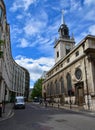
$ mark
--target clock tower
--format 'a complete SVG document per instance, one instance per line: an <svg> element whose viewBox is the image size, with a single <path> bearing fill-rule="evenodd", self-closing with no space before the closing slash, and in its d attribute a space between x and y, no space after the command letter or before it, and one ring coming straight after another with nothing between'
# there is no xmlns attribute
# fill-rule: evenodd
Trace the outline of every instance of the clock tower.
<svg viewBox="0 0 95 130"><path fill-rule="evenodd" d="M75 41L73 35L72 38L70 38L69 33L69 29L65 23L64 18L64 13L62 10L62 23L59 28L58 33L59 31L59 37L55 42L55 47L54 45L55 51L55 63L56 63L68 54L73 48L75 44Z"/></svg>

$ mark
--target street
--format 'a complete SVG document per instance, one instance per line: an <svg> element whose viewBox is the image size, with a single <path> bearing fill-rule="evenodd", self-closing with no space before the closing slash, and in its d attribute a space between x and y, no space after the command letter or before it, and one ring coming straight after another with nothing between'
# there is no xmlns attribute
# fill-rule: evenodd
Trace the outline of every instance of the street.
<svg viewBox="0 0 95 130"><path fill-rule="evenodd" d="M62 109L55 108L49 107L45 107L36 103L27 103L25 109L20 109L14 110L14 116L11 118L7 120L0 122L0 130L95 130L95 114L91 114L76 112L71 111Z"/></svg>

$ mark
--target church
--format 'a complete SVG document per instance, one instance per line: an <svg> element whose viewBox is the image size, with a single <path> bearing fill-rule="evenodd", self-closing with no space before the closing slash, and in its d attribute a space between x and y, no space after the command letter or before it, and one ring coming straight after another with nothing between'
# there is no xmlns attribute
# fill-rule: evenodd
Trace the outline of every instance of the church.
<svg viewBox="0 0 95 130"><path fill-rule="evenodd" d="M69 29L64 20L64 16L62 13L62 23L59 28L58 33L59 31L59 37L55 42L54 48L55 52L55 63L53 67L46 73L42 86L42 95L44 99L45 100L49 100L52 102L60 103L62 105L67 105L65 104L72 105L70 104L75 105L84 109L93 110L95 110L95 36L89 35L88 35L77 44L75 46L75 41L73 35L71 38L69 34Z"/></svg>

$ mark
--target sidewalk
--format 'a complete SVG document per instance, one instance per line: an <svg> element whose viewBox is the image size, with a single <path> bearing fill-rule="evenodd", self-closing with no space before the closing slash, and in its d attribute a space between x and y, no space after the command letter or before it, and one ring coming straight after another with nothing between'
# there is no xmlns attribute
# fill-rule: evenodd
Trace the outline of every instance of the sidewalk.
<svg viewBox="0 0 95 130"><path fill-rule="evenodd" d="M2 117L0 117L0 121L2 121L8 119L14 115L13 108L13 104L12 103L9 103L5 104L5 109L3 113L2 111Z"/></svg>
<svg viewBox="0 0 95 130"><path fill-rule="evenodd" d="M45 107L51 107L55 108L68 110L76 112L80 112L90 114L91 116L91 114L95 115L95 111L89 110L82 109L84 108L80 106L80 107L76 105L72 105L68 104L63 105L56 103L52 104L48 104L46 105L44 104Z"/></svg>

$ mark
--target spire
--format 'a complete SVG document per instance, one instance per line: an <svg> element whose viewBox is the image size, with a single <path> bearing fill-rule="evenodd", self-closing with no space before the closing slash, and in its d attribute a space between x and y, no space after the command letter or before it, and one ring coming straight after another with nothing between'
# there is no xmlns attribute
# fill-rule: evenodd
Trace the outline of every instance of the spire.
<svg viewBox="0 0 95 130"><path fill-rule="evenodd" d="M70 38L74 40L74 34L72 32L72 37Z"/></svg>
<svg viewBox="0 0 95 130"><path fill-rule="evenodd" d="M64 16L64 10L62 10L62 17L61 22L62 22L60 26L58 31L60 36L60 38L70 38L69 34L69 30L66 24L65 25Z"/></svg>
<svg viewBox="0 0 95 130"><path fill-rule="evenodd" d="M62 24L65 24L64 17L64 10L62 10L62 20L61 18Z"/></svg>

